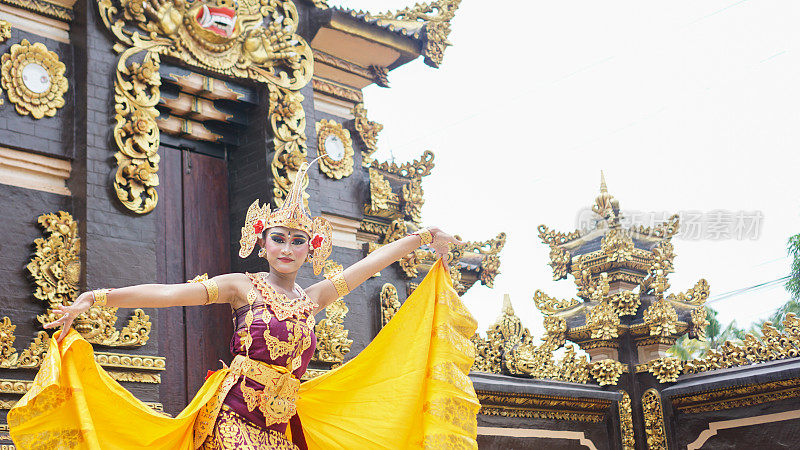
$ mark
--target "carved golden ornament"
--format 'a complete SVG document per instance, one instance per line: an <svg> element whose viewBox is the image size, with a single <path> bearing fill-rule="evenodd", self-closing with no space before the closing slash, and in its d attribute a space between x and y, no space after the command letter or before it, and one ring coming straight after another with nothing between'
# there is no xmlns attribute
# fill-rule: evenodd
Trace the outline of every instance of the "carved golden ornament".
<svg viewBox="0 0 800 450"><path fill-rule="evenodd" d="M422 207L424 204L424 192L422 188L422 182L421 178L415 178L402 187L403 211L407 218L419 225L422 221Z"/></svg>
<svg viewBox="0 0 800 450"><path fill-rule="evenodd" d="M58 306L71 304L76 297L81 270L80 256L80 240L78 236L78 224L69 213L63 211L53 214L39 215L38 222L50 236L34 240L35 252L27 268L36 286L34 297L48 304L45 314L40 315L36 318L42 325L60 318L52 310ZM144 345L148 341L152 323L142 309L135 309L127 325L120 331L115 328L117 307L107 308L93 305L89 310L77 317L74 322L74 328L90 343L116 347L135 347Z"/></svg>
<svg viewBox="0 0 800 450"><path fill-rule="evenodd" d="M379 123L367 119L367 111L363 103L359 103L353 108L352 112L354 116L354 122L357 133L367 150L362 150L362 166L369 167L373 161L372 155L377 151L377 140L379 132L383 129L383 125Z"/></svg>
<svg viewBox="0 0 800 450"><path fill-rule="evenodd" d="M298 12L292 1L275 0L231 2L224 0L213 0L200 2L135 0L98 0L99 11L104 24L122 44L131 47L152 45L152 50L180 60L196 68L216 72L230 77L248 79L294 90L300 89L309 82L313 74L313 59L311 49L302 37L297 34ZM140 35L136 27L145 32Z"/></svg>
<svg viewBox="0 0 800 450"><path fill-rule="evenodd" d="M629 290L625 290L611 296L610 301L614 310L620 317L626 315L636 315L636 314L641 303L638 293Z"/></svg>
<svg viewBox="0 0 800 450"><path fill-rule="evenodd" d="M562 358L557 362L553 353L565 343L566 322L563 318L551 316L545 318L544 325L547 332L543 344L536 346L529 330L521 325L521 321L515 314L507 295L504 299L503 312L494 325L487 332L487 338L482 338L476 334L472 339L476 349L476 356L473 369L477 371L529 376L533 378L548 379L582 383L587 383L589 379L589 365L585 355L578 355L572 345L567 346Z"/></svg>
<svg viewBox="0 0 800 450"><path fill-rule="evenodd" d="M615 385L618 383L619 378L624 371L625 365L612 359L605 359L590 363L590 372L594 379L598 382L600 386Z"/></svg>
<svg viewBox="0 0 800 450"><path fill-rule="evenodd" d="M159 102L161 81L159 72L160 62L158 53L147 51L141 64L134 62L126 66L128 58L143 50L138 47L132 47L123 52L118 61L115 82L115 116L116 124L113 132L118 151L113 155L118 163L113 185L118 198L126 208L139 214L144 214L154 210L158 200L156 188L159 184L158 173L160 157L157 151L160 144L160 133L156 122L159 112L155 107ZM139 41L138 35L133 38Z"/></svg>
<svg viewBox="0 0 800 450"><path fill-rule="evenodd" d="M11 37L11 26L9 22L0 19L0 43L4 42ZM2 99L0 99L0 104L2 104Z"/></svg>
<svg viewBox="0 0 800 450"><path fill-rule="evenodd" d="M788 313L783 322L784 327L783 332L779 332L770 322L765 322L762 326L760 339L748 333L741 344L737 344L727 341L718 349L712 349L703 357L684 362L684 373L696 373L763 362L800 357L800 319L792 313Z"/></svg>
<svg viewBox="0 0 800 450"><path fill-rule="evenodd" d="M709 324L707 317L707 309L703 306L699 306L691 310L691 318L692 324L690 337L693 337L701 341L705 340L706 336L706 328Z"/></svg>
<svg viewBox="0 0 800 450"><path fill-rule="evenodd" d="M381 315L381 322L382 326L385 326L397 312L401 306L397 289L392 283L385 283L382 287L380 293Z"/></svg>
<svg viewBox="0 0 800 450"><path fill-rule="evenodd" d="M14 332L17 325L13 325L8 317L4 317L0 323L0 368L8 369L31 368L38 368L49 346L49 335L43 331L39 331L37 335L25 350L19 354L13 345L16 338Z"/></svg>
<svg viewBox="0 0 800 450"><path fill-rule="evenodd" d="M634 243L630 235L626 231L616 228L611 228L601 240L601 251L605 254L607 261L620 262L633 260Z"/></svg>
<svg viewBox="0 0 800 450"><path fill-rule="evenodd" d="M662 297L651 304L644 313L644 321L649 327L649 334L652 336L671 336L677 334L677 327L678 317L675 308L666 300Z"/></svg>
<svg viewBox="0 0 800 450"><path fill-rule="evenodd" d="M595 203L592 207L592 211L599 215L604 219L618 219L619 203L610 193L609 195L603 172L601 170L601 177L600 194L595 198Z"/></svg>
<svg viewBox="0 0 800 450"><path fill-rule="evenodd" d="M693 288L684 293L683 292L676 294L671 294L666 298L671 301L676 301L691 305L698 306L704 305L706 300L710 294L710 287L708 283L705 279L700 279Z"/></svg>
<svg viewBox="0 0 800 450"><path fill-rule="evenodd" d="M616 313L608 300L603 300L594 306L589 312L586 319L586 325L591 331L591 339L611 340L618 337L618 327L620 323L620 318Z"/></svg>
<svg viewBox="0 0 800 450"><path fill-rule="evenodd" d="M426 64L433 67L439 67L442 62L444 51L447 47L452 45L447 39L451 31L450 22L453 18L461 0L438 0L427 4L418 4L393 13L391 12L375 15L368 14L366 19L379 18L378 25L383 26L393 24L409 26L408 22L422 24L424 28L424 41L423 54Z"/></svg>
<svg viewBox="0 0 800 450"><path fill-rule="evenodd" d="M117 39L116 50L122 53L118 65L115 95L118 124L115 128L115 137L119 151L116 155L119 167L114 181L117 195L126 207L141 214L151 211L156 205L159 136L155 118L158 114L154 107L161 96L157 89L159 53L178 59L196 68L266 83L269 90L269 115L276 147L272 167L276 206L281 205L301 162L305 160L305 115L301 104L303 97L297 91L310 82L313 72L313 60L311 48L297 33L298 13L292 1L271 0L234 2L219 0L188 2L177 0L98 0L98 6L103 23ZM126 69L124 64L129 56L146 51L144 70Z"/></svg>
<svg viewBox="0 0 800 450"><path fill-rule="evenodd" d="M435 155L432 151L426 150L421 157L417 160L399 165L395 163L372 161L371 168L378 169L410 179L429 175L435 165L434 162Z"/></svg>
<svg viewBox="0 0 800 450"><path fill-rule="evenodd" d="M161 384L161 374L156 373L133 371L106 371L114 380L122 382L131 382L153 384Z"/></svg>
<svg viewBox="0 0 800 450"><path fill-rule="evenodd" d="M321 171L330 178L339 179L349 176L353 173L354 161L354 152L349 130L344 129L342 125L334 121L329 121L324 119L316 123L316 127L318 140L318 152L321 157L319 161L319 166Z"/></svg>
<svg viewBox="0 0 800 450"><path fill-rule="evenodd" d="M494 255L485 255L481 261L480 268L480 279L482 284L490 288L494 288L493 284L496 277L499 273L500 261L499 257Z"/></svg>
<svg viewBox="0 0 800 450"><path fill-rule="evenodd" d="M513 394L488 391L476 391L478 400L482 406L480 413L487 415L497 415L507 417L541 418L561 420L596 422L601 422L611 404L610 400L605 400L581 398L572 398L554 395L536 394L523 394L517 393Z"/></svg>
<svg viewBox="0 0 800 450"><path fill-rule="evenodd" d="M312 0L313 5L317 8L320 9L328 9L329 5L327 4L327 0Z"/></svg>
<svg viewBox="0 0 800 450"><path fill-rule="evenodd" d="M391 184L377 169L369 168L370 188L370 202L365 207L365 214L392 219L398 219L400 215L396 205L399 205L399 197L392 190Z"/></svg>
<svg viewBox="0 0 800 450"><path fill-rule="evenodd" d="M344 329L343 321L349 310L347 305L341 297L326 307L326 318L317 323L315 327L315 333L317 337L317 346L315 352L315 359L322 362L329 363L337 365L342 363L345 354L349 353L353 340L348 339L349 330ZM326 278L332 277L343 270L341 265L330 260L325 263L324 272Z"/></svg>
<svg viewBox="0 0 800 450"><path fill-rule="evenodd" d="M462 245L452 246L449 255L451 261L458 261L462 259L466 253L476 253L481 256L480 269L479 274L481 282L486 286L491 288L497 275L499 274L500 262L498 255L505 245L507 236L503 231L494 238L483 241L467 241Z"/></svg>
<svg viewBox="0 0 800 450"><path fill-rule="evenodd" d="M553 271L553 280L557 281L566 277L569 271L569 267L571 260L571 253L555 245L550 245L550 265Z"/></svg>
<svg viewBox="0 0 800 450"><path fill-rule="evenodd" d="M621 441L622 450L635 450L635 441L633 425L631 399L627 392L623 390L619 390L622 396L618 403L618 408L620 425Z"/></svg>
<svg viewBox="0 0 800 450"><path fill-rule="evenodd" d="M642 406L644 418L644 425L647 443L649 450L667 450L667 440L664 425L664 420L660 396L655 389L649 389L642 395Z"/></svg>
<svg viewBox="0 0 800 450"><path fill-rule="evenodd" d="M603 414L591 413L584 413L549 410L527 409L512 409L499 406L482 406L479 412L482 415L517 418L536 419L548 419L550 420L586 422L598 423L603 422L604 418Z"/></svg>
<svg viewBox="0 0 800 450"><path fill-rule="evenodd" d="M675 214L671 216L664 222L652 228L646 227L640 225L636 230L639 234L648 235L664 239L669 239L678 233L680 229L680 224L679 215Z"/></svg>
<svg viewBox="0 0 800 450"><path fill-rule="evenodd" d="M269 107L268 114L274 138L275 151L271 167L273 178L273 195L276 206L281 206L295 181L298 170L307 157L305 128L306 122L305 112L302 106L303 95L297 92L269 84L268 88L269 94Z"/></svg>
<svg viewBox="0 0 800 450"><path fill-rule="evenodd" d="M650 361L646 363L637 365L636 370L637 373L645 372L649 372L661 383L671 383L676 381L683 371L683 361L677 358L669 356L664 356Z"/></svg>
<svg viewBox="0 0 800 450"><path fill-rule="evenodd" d="M662 273L667 274L674 272L674 260L675 256L674 249L674 245L669 240L665 240L652 249L654 259L649 272L654 275L659 269Z"/></svg>
<svg viewBox="0 0 800 450"><path fill-rule="evenodd" d="M545 244L549 245L553 244L558 245L564 244L570 242L579 238L581 234L579 229L569 233L564 233L551 230L545 225L541 224L536 228L539 232L538 236Z"/></svg>
<svg viewBox="0 0 800 450"><path fill-rule="evenodd" d="M36 119L40 119L45 116L53 117L58 109L65 105L64 95L68 88L68 81L64 75L66 67L59 59L56 53L48 50L44 44L40 43L31 44L27 39L23 39L21 43L12 45L8 52L2 55L0 71L0 83L5 90L10 102L14 104L17 112L21 115L31 115Z"/></svg>
<svg viewBox="0 0 800 450"><path fill-rule="evenodd" d="M671 398L673 406L684 413L695 413L747 407L780 400L800 397L800 378L789 379L743 386L735 386Z"/></svg>
<svg viewBox="0 0 800 450"><path fill-rule="evenodd" d="M534 293L533 299L536 306L542 313L547 316L561 312L578 306L581 303L576 299L561 300L547 295L542 291L537 289Z"/></svg>

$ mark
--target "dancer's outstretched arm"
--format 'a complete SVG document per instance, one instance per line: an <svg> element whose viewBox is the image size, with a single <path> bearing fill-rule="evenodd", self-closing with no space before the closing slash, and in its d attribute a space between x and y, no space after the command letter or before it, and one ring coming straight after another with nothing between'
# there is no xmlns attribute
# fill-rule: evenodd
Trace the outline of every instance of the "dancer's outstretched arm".
<svg viewBox="0 0 800 450"><path fill-rule="evenodd" d="M412 234L385 245L374 251L364 258L345 269L343 275L349 289L354 289L375 274L420 246L422 241L419 235ZM311 286L306 291L319 305L315 313L327 306L338 298L337 291L333 282L326 279ZM463 244L458 239L436 227L428 228L433 237L433 241L430 245L439 257L445 257L449 250L449 244Z"/></svg>
<svg viewBox="0 0 800 450"><path fill-rule="evenodd" d="M221 275L212 278L218 289L218 296L214 299L210 298L205 286L200 283L164 284L146 284L127 287L111 290L106 295L107 301L106 306L128 308L185 306L202 305L210 303L230 303L237 299L243 287L250 286L246 275L239 273ZM43 326L47 328L63 327L62 332L58 338L59 343L64 336L76 317L90 308L96 301L93 290L79 295L71 305L60 305L53 310L54 313L63 315L58 319Z"/></svg>

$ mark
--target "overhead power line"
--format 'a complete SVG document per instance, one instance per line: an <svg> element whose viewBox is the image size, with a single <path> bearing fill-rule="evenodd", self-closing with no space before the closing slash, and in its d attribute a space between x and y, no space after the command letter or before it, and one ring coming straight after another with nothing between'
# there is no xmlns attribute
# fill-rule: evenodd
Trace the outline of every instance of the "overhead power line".
<svg viewBox="0 0 800 450"><path fill-rule="evenodd" d="M777 279L738 289L723 293L717 296L713 296L706 304L713 303L736 296L751 293L780 285L786 283L790 277L790 275L788 275Z"/></svg>

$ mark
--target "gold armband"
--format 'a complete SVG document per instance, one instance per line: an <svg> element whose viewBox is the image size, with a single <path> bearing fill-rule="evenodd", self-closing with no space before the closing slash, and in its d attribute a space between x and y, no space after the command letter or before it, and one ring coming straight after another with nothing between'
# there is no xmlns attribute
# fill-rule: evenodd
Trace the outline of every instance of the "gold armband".
<svg viewBox="0 0 800 450"><path fill-rule="evenodd" d="M219 295L219 289L216 281L208 279L207 273L196 276L194 279L186 281L189 283L198 283L202 284L205 288L207 292L207 300L204 304L216 303L218 299Z"/></svg>
<svg viewBox="0 0 800 450"><path fill-rule="evenodd" d="M107 302L107 295L112 289L99 289L91 291L94 297L93 306L102 306L100 307L106 306Z"/></svg>
<svg viewBox="0 0 800 450"><path fill-rule="evenodd" d="M330 279L333 283L337 292L339 298L346 296L350 291L350 290L344 277L343 272L340 271L334 275Z"/></svg>
<svg viewBox="0 0 800 450"><path fill-rule="evenodd" d="M421 245L428 245L432 243L433 241L433 236L431 232L426 228L425 229L421 229L411 234L419 236L421 240Z"/></svg>

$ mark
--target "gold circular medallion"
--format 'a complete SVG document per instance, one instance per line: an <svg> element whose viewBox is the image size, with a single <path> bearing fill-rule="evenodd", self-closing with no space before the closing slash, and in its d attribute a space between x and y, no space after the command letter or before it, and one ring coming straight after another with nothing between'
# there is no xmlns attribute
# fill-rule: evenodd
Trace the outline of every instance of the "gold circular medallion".
<svg viewBox="0 0 800 450"><path fill-rule="evenodd" d="M56 53L48 50L44 44L38 43L30 44L28 40L24 40L19 44L12 45L8 53L2 55L2 64L0 68L0 82L7 93L10 102L14 104L18 113L22 115L30 114L37 119L54 116L57 110L65 105L64 95L68 87L68 81L64 75L65 66L59 59Z"/></svg>
<svg viewBox="0 0 800 450"><path fill-rule="evenodd" d="M329 177L335 179L340 179L348 176L353 173L354 161L354 152L349 131L344 129L342 125L334 121L329 121L324 119L316 124L318 140L318 154L322 156L320 159L320 170Z"/></svg>

